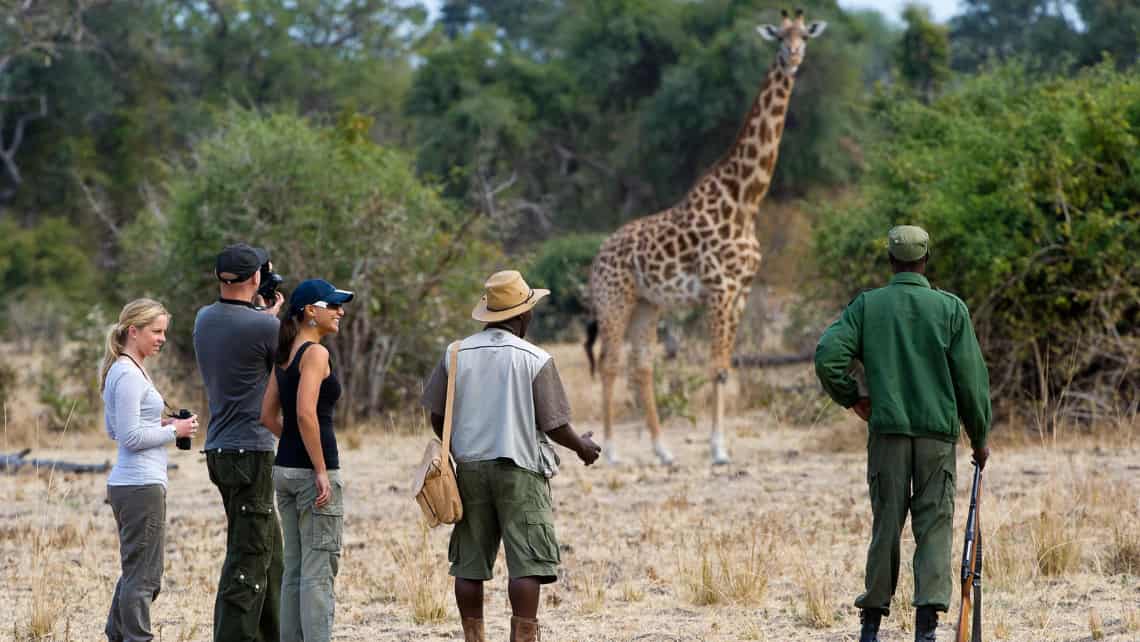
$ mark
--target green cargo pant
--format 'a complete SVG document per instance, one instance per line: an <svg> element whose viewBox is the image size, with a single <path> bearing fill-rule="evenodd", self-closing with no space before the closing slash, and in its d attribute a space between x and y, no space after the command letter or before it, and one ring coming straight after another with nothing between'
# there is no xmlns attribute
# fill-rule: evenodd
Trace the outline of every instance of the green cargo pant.
<svg viewBox="0 0 1140 642"><path fill-rule="evenodd" d="M463 506L463 518L454 526L449 543L450 574L458 578L481 581L492 579L494 564L502 541L510 578L537 577L540 584L556 582L560 553L554 527L549 482L544 476L517 466L509 458L486 461L460 462L457 466L457 480Z"/></svg>
<svg viewBox="0 0 1140 642"><path fill-rule="evenodd" d="M273 464L274 452L211 450L206 453L210 478L221 493L227 517L227 547L216 598L214 613L214 642L278 642L280 638L279 620L280 594L283 570L283 547L281 531L274 505Z"/></svg>
<svg viewBox="0 0 1140 642"><path fill-rule="evenodd" d="M865 575L865 591L854 603L860 609L877 609L887 613L897 585L900 562L900 535L909 510L916 547L913 559L914 579L913 606L933 606L942 611L948 610L952 592L951 555L955 485L955 443L933 439L871 433L868 442L868 483L873 515L872 538L868 551Z"/></svg>

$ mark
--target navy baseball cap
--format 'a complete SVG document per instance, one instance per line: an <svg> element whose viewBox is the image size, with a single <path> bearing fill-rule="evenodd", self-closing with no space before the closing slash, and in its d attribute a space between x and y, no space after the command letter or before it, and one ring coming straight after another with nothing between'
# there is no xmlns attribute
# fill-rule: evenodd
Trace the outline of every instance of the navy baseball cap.
<svg viewBox="0 0 1140 642"><path fill-rule="evenodd" d="M338 289L327 281L320 279L309 279L299 284L292 292L289 302L291 310L295 313L300 311L305 306L322 302L332 304L342 304L351 301L354 297L354 292Z"/></svg>
<svg viewBox="0 0 1140 642"><path fill-rule="evenodd" d="M250 278L259 270L261 266L269 261L268 252L261 248L256 248L244 243L239 243L225 247L217 257L216 262L215 273L218 279L228 284L242 282Z"/></svg>

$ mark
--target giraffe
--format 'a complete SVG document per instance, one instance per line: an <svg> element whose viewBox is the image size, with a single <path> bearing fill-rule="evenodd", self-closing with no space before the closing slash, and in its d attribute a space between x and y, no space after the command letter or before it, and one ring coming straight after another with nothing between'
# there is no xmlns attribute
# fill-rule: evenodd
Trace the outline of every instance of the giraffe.
<svg viewBox="0 0 1140 642"><path fill-rule="evenodd" d="M783 10L781 26L763 25L757 29L763 39L780 42L779 53L769 69L733 146L712 168L702 175L677 204L663 211L627 223L606 239L593 261L589 279L590 299L594 320L590 325L585 346L593 374L595 365L592 348L596 336L601 335L600 367L602 380L605 457L611 464L621 461L612 442L614 383L618 374L623 338L630 341L629 365L653 443L653 450L662 464L671 464L674 458L662 440L653 387L653 358L658 320L664 308L703 305L709 309L713 395L713 421L709 437L713 464L729 463L723 432L724 396L738 324L761 260L760 244L756 235L755 216L771 182L795 74L803 59L807 40L819 36L827 26L823 21L806 24L801 9L792 20Z"/></svg>

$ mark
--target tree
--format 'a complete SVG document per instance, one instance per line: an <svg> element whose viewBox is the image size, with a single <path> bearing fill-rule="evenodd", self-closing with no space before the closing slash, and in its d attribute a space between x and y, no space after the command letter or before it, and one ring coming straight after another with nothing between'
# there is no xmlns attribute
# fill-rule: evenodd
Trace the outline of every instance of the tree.
<svg viewBox="0 0 1140 642"><path fill-rule="evenodd" d="M963 0L964 11L951 19L952 66L959 71L975 72L989 61L1003 62L1018 58L1028 60L1032 69L1047 72L1063 70L1079 50L1081 37L1068 17L1075 14L1072 0Z"/></svg>
<svg viewBox="0 0 1140 642"><path fill-rule="evenodd" d="M132 292L149 293L166 302L175 318L190 324L196 308L216 298L216 282L209 269L222 246L240 240L267 247L288 288L304 278L320 276L357 293L330 349L346 394L349 417L367 417L417 392L419 379L441 356L447 338L458 334L467 321L471 300L499 254L482 240L479 218L444 202L436 190L414 178L410 159L400 152L374 144L361 134L370 128L366 117L347 118L336 129L316 127L302 118L286 114L266 115L238 110L223 115L220 128L197 143L189 159L175 168L164 188L165 196L126 230L124 246L133 269L122 277ZM189 334L182 332L174 343L186 354Z"/></svg>
<svg viewBox="0 0 1140 642"><path fill-rule="evenodd" d="M932 235L931 282L968 302L991 367L995 397L1010 400L1059 400L1063 410L1083 419L1135 410L1140 373L1133 356L1140 347L1140 270L1134 258L1140 247L1140 82L1135 75L1102 65L1075 75L1038 79L1013 63L964 81L928 105L913 99L898 100L886 111L885 137L872 148L869 171L853 204L826 212L814 240L817 266L837 301L846 301L862 289L877 286L888 271L882 238L892 224L909 223L923 225Z"/></svg>
<svg viewBox="0 0 1140 642"><path fill-rule="evenodd" d="M48 102L45 93L12 91L12 67L19 62L47 67L64 51L83 46L87 30L84 21L86 12L95 5L102 4L106 0L71 0L64 2L32 0L7 3L0 17L0 161L10 186L0 190L0 202L10 199L24 181L16 159L24 140L27 127L32 121L45 118L48 113Z"/></svg>
<svg viewBox="0 0 1140 642"><path fill-rule="evenodd" d="M929 11L920 5L910 4L904 9L903 18L907 27L897 48L897 63L903 80L928 103L932 101L939 88L950 77L949 56L950 49L948 28L931 22Z"/></svg>
<svg viewBox="0 0 1140 642"><path fill-rule="evenodd" d="M1082 21L1086 27L1079 62L1084 65L1092 65L1100 62L1105 53L1114 58L1118 69L1132 68L1140 64L1140 5L1131 0L1076 0Z"/></svg>
<svg viewBox="0 0 1140 642"><path fill-rule="evenodd" d="M478 26L431 51L416 72L405 113L416 122L419 169L446 181L447 192L495 215L509 244L540 240L558 232L608 230L629 219L672 204L697 177L729 147L776 51L755 34L758 24L779 19L779 13L760 0L714 0L707 2L615 0L575 3L528 3L506 26L488 22L498 8L514 5L472 0ZM803 192L812 186L842 181L856 170L863 69L874 69L870 52L880 41L872 23L848 19L832 2L819 1L816 14L839 26L825 37L811 43L808 61L800 71L774 189L777 195Z"/></svg>

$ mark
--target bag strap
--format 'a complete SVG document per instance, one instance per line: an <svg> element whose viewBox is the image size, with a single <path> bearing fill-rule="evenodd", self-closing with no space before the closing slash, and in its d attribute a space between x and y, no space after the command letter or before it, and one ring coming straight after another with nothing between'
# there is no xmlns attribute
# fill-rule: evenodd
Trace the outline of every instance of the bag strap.
<svg viewBox="0 0 1140 642"><path fill-rule="evenodd" d="M450 448L454 403L455 382L457 374L457 365L460 342L456 341L451 344L448 349L449 362L448 369L448 378L442 444L442 458L445 463L451 457Z"/></svg>

